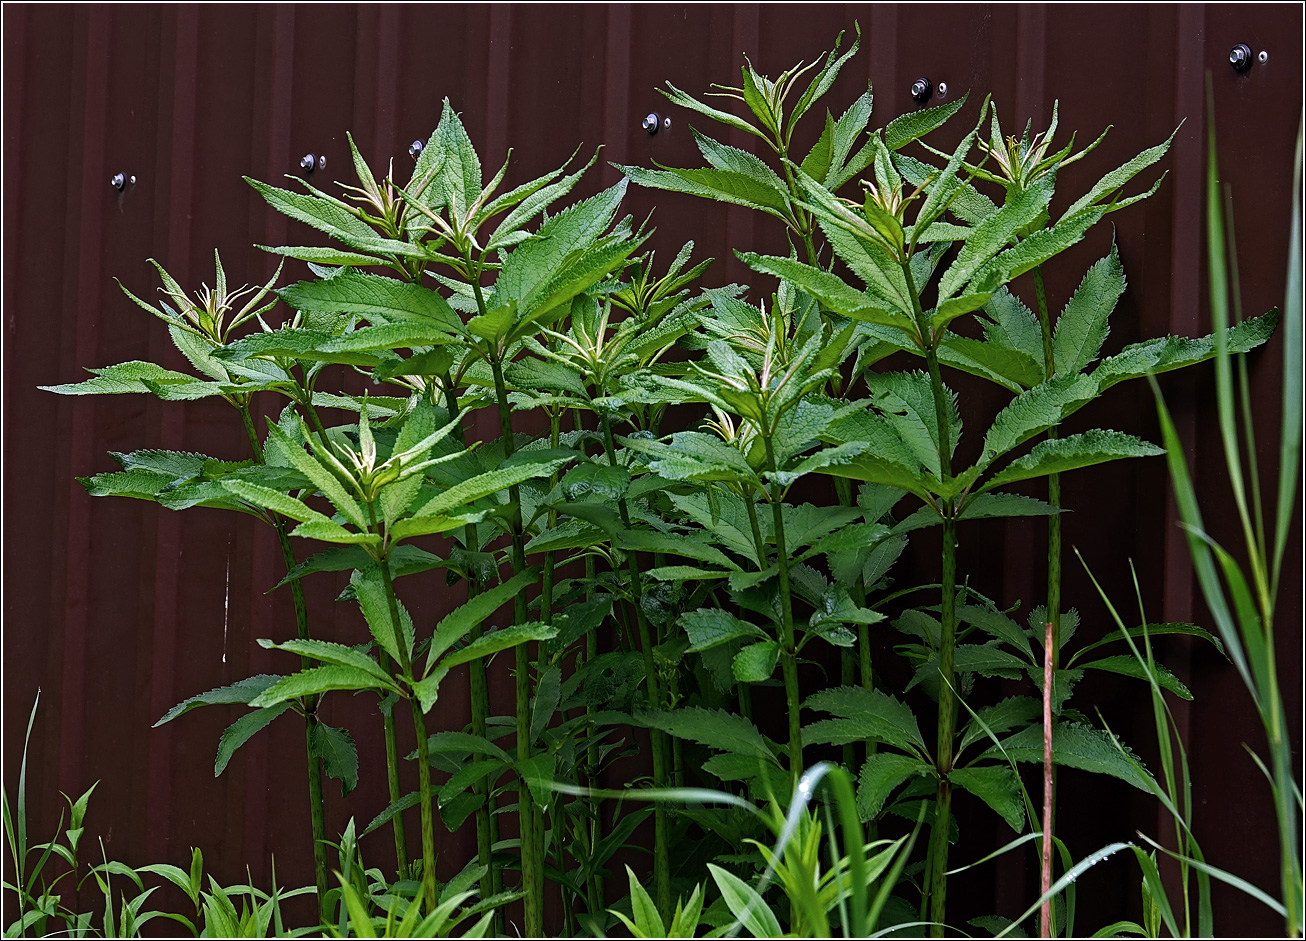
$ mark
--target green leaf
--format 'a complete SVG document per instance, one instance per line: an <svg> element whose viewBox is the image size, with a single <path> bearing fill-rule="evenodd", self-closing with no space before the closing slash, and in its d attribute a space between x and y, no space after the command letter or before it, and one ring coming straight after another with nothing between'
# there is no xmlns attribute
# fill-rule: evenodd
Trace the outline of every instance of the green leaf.
<svg viewBox="0 0 1306 941"><path fill-rule="evenodd" d="M600 496L607 500L616 501L625 495L630 485L630 473L625 467L588 462L583 463L569 471L560 481L559 487L568 502L580 500L591 494Z"/></svg>
<svg viewBox="0 0 1306 941"><path fill-rule="evenodd" d="M352 248L379 254L425 258L425 254L420 248L405 242L380 237L370 226L353 216L341 205L320 197L295 193L274 187L248 177L243 178L262 195L271 207L289 217L305 223L337 239Z"/></svg>
<svg viewBox="0 0 1306 941"><path fill-rule="evenodd" d="M979 797L995 811L1018 833L1023 832L1025 822L1020 780L1008 765L988 765L953 769L948 776L951 783Z"/></svg>
<svg viewBox="0 0 1306 941"><path fill-rule="evenodd" d="M780 650L778 642L770 639L745 646L732 660L732 671L737 681L752 683L761 682L770 678L778 661Z"/></svg>
<svg viewBox="0 0 1306 941"><path fill-rule="evenodd" d="M382 543L382 537L376 534L362 533L355 533L329 520L311 520L297 526L290 534L297 537L343 544L354 544L378 546Z"/></svg>
<svg viewBox="0 0 1306 941"><path fill-rule="evenodd" d="M499 343L511 330L517 319L517 306L515 302L512 302L471 318L466 325L467 332L492 344Z"/></svg>
<svg viewBox="0 0 1306 941"><path fill-rule="evenodd" d="M1057 320L1053 341L1054 365L1057 374L1079 372L1095 360L1108 333L1108 318L1127 285L1117 247L1113 241L1111 252L1092 266Z"/></svg>
<svg viewBox="0 0 1306 941"><path fill-rule="evenodd" d="M309 507L301 501L277 490L232 478L228 478L216 482L226 491L254 506L267 508L281 515L300 522L321 521L331 523L326 516Z"/></svg>
<svg viewBox="0 0 1306 941"><path fill-rule="evenodd" d="M955 613L959 620L972 625L1005 642L1008 646L1017 651L1028 661L1031 657L1029 640L1018 624L1000 611L991 608L974 605L959 605Z"/></svg>
<svg viewBox="0 0 1306 941"><path fill-rule="evenodd" d="M944 299L952 296L975 278L976 274L987 261L1007 246L1018 232L1026 228L1045 212L1053 193L1056 177L1055 173L1048 173L1010 199L995 213L978 226L966 240L956 259L942 276L939 285L939 296ZM996 284L991 288L976 286L972 290L996 290Z"/></svg>
<svg viewBox="0 0 1306 941"><path fill-rule="evenodd" d="M539 572L538 567L530 567L507 581L477 595L445 616L435 628L428 656L428 662L434 663L457 642L467 635L473 628L481 625L502 606L538 580Z"/></svg>
<svg viewBox="0 0 1306 941"><path fill-rule="evenodd" d="M392 681L381 682L373 673L352 667L333 664L309 669L286 677L264 691L249 704L256 708L273 706L294 698L314 695L336 689L353 690L375 689L380 690L399 691Z"/></svg>
<svg viewBox="0 0 1306 941"><path fill-rule="evenodd" d="M323 771L327 776L341 781L341 797L347 796L357 785L359 760L356 748L352 738L346 730L329 726L316 720L309 727L309 748L311 757L323 759Z"/></svg>
<svg viewBox="0 0 1306 941"><path fill-rule="evenodd" d="M447 98L443 102L441 118L435 134L439 141L440 150L445 159L442 172L436 177L435 186L439 188L444 202L462 219L467 219L472 205L480 197L482 190L482 171L479 159L468 135L460 119Z"/></svg>
<svg viewBox="0 0 1306 941"><path fill-rule="evenodd" d="M95 377L81 382L37 387L42 390L67 395L144 393L152 391L145 384L146 380L161 384L172 383L194 383L194 377L187 374L169 370L150 362L130 361L113 366L89 370Z"/></svg>
<svg viewBox="0 0 1306 941"><path fill-rule="evenodd" d="M512 625L486 634L463 647L448 654L440 661L440 668L446 669L487 656L529 641L543 641L551 639L558 633L552 626L538 622L529 622L522 624Z"/></svg>
<svg viewBox="0 0 1306 941"><path fill-rule="evenodd" d="M396 663L402 663L406 659L400 653L383 577L379 567L376 562L352 572L350 584L374 640ZM402 602L396 599L396 603L406 655L411 656L414 645L414 627L408 611ZM379 678L389 679L383 670L368 658L371 667L356 662L351 665L363 670L379 672Z"/></svg>
<svg viewBox="0 0 1306 941"><path fill-rule="evenodd" d="M239 718L224 730L220 739L215 761L214 772L215 778L221 775L236 750L290 707L289 702L281 702L265 708L260 708Z"/></svg>
<svg viewBox="0 0 1306 941"><path fill-rule="evenodd" d="M91 496L124 496L142 499L155 500L163 490L172 483L172 478L168 475L146 470L132 470L98 474L87 478L77 478Z"/></svg>
<svg viewBox="0 0 1306 941"><path fill-rule="evenodd" d="M804 739L813 743L844 744L859 741L880 741L919 755L927 755L928 751L914 715L907 706L885 693L860 687L843 686L815 693L804 702L805 708L833 713L840 718L822 720L808 725Z"/></svg>
<svg viewBox="0 0 1306 941"><path fill-rule="evenodd" d="M1017 396L996 416L985 437L983 455L975 466L984 469L997 458L1038 434L1055 426L1072 411L1095 397L1097 390L1094 383L1089 377L1078 374L1052 378Z"/></svg>
<svg viewBox="0 0 1306 941"><path fill-rule="evenodd" d="M1120 432L1096 429L1083 433L1041 442L1034 447L1029 454L1014 461L984 484L979 493L1021 480L1045 476L1118 459L1164 455L1164 449L1132 436Z"/></svg>
<svg viewBox="0 0 1306 941"><path fill-rule="evenodd" d="M428 753L433 754L442 754L447 753L460 754L464 753L484 755L498 759L506 763L511 763L512 759L508 752L488 739L465 732L446 731L432 734L428 742Z"/></svg>
<svg viewBox="0 0 1306 941"><path fill-rule="evenodd" d="M1165 142L1142 152L1103 177L1067 210L1061 220L1069 219L1085 212L1118 189L1140 172L1158 161L1167 151L1178 128Z"/></svg>
<svg viewBox="0 0 1306 941"><path fill-rule="evenodd" d="M548 476L568 462L569 458L555 458L536 462L525 460L520 463L498 468L475 476L458 483L432 498L411 514L415 517L434 516L469 506L475 501L535 478Z"/></svg>
<svg viewBox="0 0 1306 941"><path fill-rule="evenodd" d="M968 94L949 103L904 114L893 120L884 128L884 145L891 151L900 150L908 144L931 132L941 126L961 109L968 98Z"/></svg>
<svg viewBox="0 0 1306 941"><path fill-rule="evenodd" d="M765 134L748 122L729 113L720 111L696 100L686 93L677 88L668 81L666 84L670 91L658 90L675 104L700 113L728 126L740 130L765 138ZM614 165L620 170L625 171L624 167Z"/></svg>
<svg viewBox="0 0 1306 941"><path fill-rule="evenodd" d="M701 608L683 615L680 620L690 639L691 644L689 651L700 652L711 649L739 638L750 637L767 639L767 635L759 628L719 608Z"/></svg>
<svg viewBox="0 0 1306 941"><path fill-rule="evenodd" d="M638 712L635 717L638 723L647 727L660 729L678 738L688 739L718 750L760 759L778 766L778 762L769 745L753 724L742 717L719 710L712 710L694 706L667 712L645 709Z"/></svg>
<svg viewBox="0 0 1306 941"><path fill-rule="evenodd" d="M710 862L708 867L727 905L735 916L737 922L743 925L754 938L777 938L784 933L771 909L757 892L744 881Z"/></svg>
<svg viewBox="0 0 1306 941"><path fill-rule="evenodd" d="M371 657L355 648L336 643L308 638L277 643L266 639L260 639L259 644L262 648L279 650L328 663L350 666L372 674L384 683L390 682L390 676Z"/></svg>
<svg viewBox="0 0 1306 941"><path fill-rule="evenodd" d="M283 429L269 419L269 441L275 442L294 467L306 476L332 504L342 514L360 530L368 529L361 507L346 491L333 474L314 457L309 455L300 444L291 439ZM310 538L329 538L321 534L329 532L326 524L313 520L318 525L308 530L304 529L313 523L304 523L295 532ZM344 541L337 536L333 541Z"/></svg>
<svg viewBox="0 0 1306 941"><path fill-rule="evenodd" d="M1107 657L1078 664L1081 669L1100 669L1145 680L1148 678L1148 668L1131 654ZM1177 676L1159 662L1155 664L1155 679L1160 686L1171 691L1181 698L1191 702L1193 695Z"/></svg>
<svg viewBox="0 0 1306 941"><path fill-rule="evenodd" d="M814 297L827 309L859 321L897 328L910 336L914 331L914 322L903 313L884 309L878 299L847 284L836 275L791 259L774 256L763 256L748 252L736 252L738 258L753 269L791 282Z"/></svg>
<svg viewBox="0 0 1306 941"><path fill-rule="evenodd" d="M1012 493L988 492L979 495L968 501L962 512L958 515L958 519L966 519L1056 515L1063 512L1062 508L1054 506L1038 499ZM895 527L895 531L899 531L899 527Z"/></svg>
<svg viewBox="0 0 1306 941"><path fill-rule="evenodd" d="M195 708L206 705L219 704L242 704L247 705L262 692L282 679L279 675L261 674L187 698L170 709L151 727L157 727Z"/></svg>
<svg viewBox="0 0 1306 941"><path fill-rule="evenodd" d="M974 742L988 739L988 734L985 730L985 726L995 735L1000 735L1017 726L1023 726L1041 717L1042 705L1039 700L1029 696L1013 696L991 706L982 707L974 711L979 720L972 717L966 725L964 733L957 750L958 754Z"/></svg>
<svg viewBox="0 0 1306 941"><path fill-rule="evenodd" d="M1062 721L1054 724L1052 739L1054 763L1065 766L1114 776L1146 792L1151 792L1147 782L1120 753L1109 734L1082 724ZM1043 762L1044 736L1042 725L1032 725L1005 739L1002 744L1007 756L1013 760L1039 763ZM1001 754L995 746L984 753L983 758L1002 758Z"/></svg>
<svg viewBox="0 0 1306 941"><path fill-rule="evenodd" d="M300 282L278 290L277 295L295 309L358 315L370 318L381 317L383 322L398 321L412 323L432 331L429 336L456 335L462 332L462 321L438 292L419 284L401 281L389 277L346 270L327 280Z"/></svg>
<svg viewBox="0 0 1306 941"><path fill-rule="evenodd" d="M859 816L863 822L870 821L878 816L889 795L899 784L914 776L925 776L933 773L933 767L916 757L888 752L881 752L869 756L859 774L857 797Z"/></svg>
<svg viewBox="0 0 1306 941"><path fill-rule="evenodd" d="M1181 368L1209 359L1215 354L1216 338L1214 334L1201 338L1163 337L1127 346L1118 354L1103 359L1090 375L1102 391L1122 381ZM1229 328L1224 335L1227 349L1232 353L1246 352L1263 344L1272 335L1280 317L1276 310L1261 316L1248 318Z"/></svg>

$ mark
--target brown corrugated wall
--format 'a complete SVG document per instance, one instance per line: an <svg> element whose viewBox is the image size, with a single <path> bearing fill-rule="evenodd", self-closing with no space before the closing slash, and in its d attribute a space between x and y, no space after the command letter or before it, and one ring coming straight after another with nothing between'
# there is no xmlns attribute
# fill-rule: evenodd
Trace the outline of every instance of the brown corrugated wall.
<svg viewBox="0 0 1306 941"><path fill-rule="evenodd" d="M188 287L212 280L215 247L235 283L266 280L275 264L253 244L318 244L317 234L270 211L240 176L278 182L308 152L328 158L313 182L348 178L347 129L376 169L429 135L448 96L490 170L513 148L507 183L521 182L603 144L603 161L699 166L686 116L653 91L665 81L696 94L735 78L743 53L769 75L828 50L837 32L860 23L864 47L826 99L840 110L872 80L877 127L914 107L907 89L921 75L971 96L945 144L991 92L1007 128L1043 127L1057 98L1062 126L1089 142L1109 123L1115 128L1094 156L1065 170L1058 189L1069 195L1179 127L1158 195L1111 218L1130 285L1113 322L1109 351L1146 336L1207 333L1202 200L1205 69L1212 72L1223 175L1233 188L1245 312L1261 312L1281 302L1294 142L1303 105L1301 5L823 5L75 6L6 4L3 11L4 785L13 793L26 718L38 686L42 697L27 761L32 833L48 837L63 801L99 780L87 825L112 859L182 864L198 844L219 880L269 883L273 853L280 885L312 881L302 780L302 730L287 720L256 737L215 781L213 748L230 715L207 708L157 730L150 725L180 698L280 666L254 639L286 636L292 618L285 593L266 594L281 566L271 534L246 519L203 510L176 514L136 500L92 500L74 479L114 467L106 452L156 447L243 456L242 429L223 402L164 404L139 396L70 399L38 391L36 385L78 380L84 367L148 358L183 367L163 328L123 297L114 278L142 297L154 296L153 257ZM1193 688L1197 701L1178 710L1196 779L1196 826L1208 859L1273 892L1278 885L1268 788L1241 745L1262 746L1254 711L1234 671L1208 649L1170 642L1164 657ZM1204 621L1162 462L1115 464L1066 478L1066 546L1078 548L1120 606L1132 599L1127 563L1134 560L1152 618ZM640 220L656 207L654 244L670 255L688 238L716 261L707 282L749 281L731 248L783 252L782 232L751 212L631 188L627 208ZM1062 775L1063 832L1078 856L1114 839L1168 831L1154 801L1115 782ZM1190 452L1215 537L1237 544L1214 420L1211 372L1200 367L1162 382ZM1021 520L967 532L959 567L1006 605L1041 597L1042 526ZM387 803L373 703L334 696L326 720L355 730L364 766L360 787L346 800L330 792L328 830L337 833L351 813L363 823ZM1288 557L1278 633L1295 740L1301 742L1300 525ZM1154 761L1147 700L1137 682L1085 681L1076 699L1098 704L1110 725ZM1084 927L1138 913L1137 871L1121 856L1080 881ZM963 877L972 911L1015 915L1032 897L1032 872L1012 859ZM1076 428L1109 426L1157 439L1151 393L1134 382L1076 416ZM1251 358L1253 389L1266 443L1278 433L1279 339ZM1102 225L1048 275L1052 304L1060 306L1113 237ZM1216 928L1223 933L1276 933L1277 920L1236 892L1217 889ZM311 615L326 637L350 637L354 611L331 600L343 583L324 574L309 582ZM1068 560L1065 594L1095 635L1108 630L1103 609L1077 562ZM963 816L959 863L1005 837L985 815ZM1000 405L988 390L962 382L964 419L973 437ZM415 617L432 619L456 601L435 577L411 604ZM447 684L433 727L462 727L465 695ZM1228 49L1241 41L1269 57L1241 76L1227 65ZM441 875L456 872L472 848L469 836L444 844ZM672 117L671 130L648 137L639 122L650 109ZM618 179L603 162L582 186L585 195ZM387 850L381 837L364 850L379 864ZM109 181L118 172L136 178L120 194ZM1275 448L1265 449L1261 469L1275 473ZM731 131L727 142L751 148L752 140Z"/></svg>

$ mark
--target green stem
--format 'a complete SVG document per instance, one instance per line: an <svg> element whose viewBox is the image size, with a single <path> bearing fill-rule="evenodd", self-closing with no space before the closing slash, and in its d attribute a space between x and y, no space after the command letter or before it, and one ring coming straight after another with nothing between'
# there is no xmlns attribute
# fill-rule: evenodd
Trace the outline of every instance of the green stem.
<svg viewBox="0 0 1306 941"><path fill-rule="evenodd" d="M537 840L534 799L524 777L518 782L519 827L521 850L525 936L541 936L543 932L542 917L542 877L536 873L543 868L542 848ZM515 663L516 750L518 761L526 761L530 756L530 662L528 645L523 643L514 647ZM496 356L490 360L495 386L505 457L511 457L515 452L510 410L501 362ZM509 488L511 539L511 562L514 575L526 570L519 487L514 485ZM514 624L522 624L528 621L527 603L524 594L519 592L514 599ZM477 285L478 301L481 293Z"/></svg>
<svg viewBox="0 0 1306 941"><path fill-rule="evenodd" d="M322 776L322 760L313 754L313 732L317 723L316 710L321 697L313 696L305 699L305 726L310 818L316 887L320 917L324 923L331 917L326 902L329 887L326 848L325 815ZM309 639L306 604L301 581L297 578L290 585L296 620L297 634L300 639ZM265 456L250 414L248 403L242 401L236 405L252 451L260 465L265 463ZM293 570L297 563L289 538L285 518L274 517L274 525L287 573ZM309 669L317 664L311 658L300 656L302 669Z"/></svg>
<svg viewBox="0 0 1306 941"><path fill-rule="evenodd" d="M387 765L387 780L390 803L394 804L402 798L403 794L398 765L399 759L396 735L396 730L392 704L383 714L383 726ZM405 832L401 814L395 814L392 823L397 861L397 871L401 879L410 876ZM393 660L383 653L379 657L381 667L393 674L394 670Z"/></svg>
<svg viewBox="0 0 1306 941"><path fill-rule="evenodd" d="M478 858L487 871L480 881L482 897L489 898L502 892L502 871L492 863L493 846L498 840L498 822L490 807L493 791L487 780L479 780L473 786L473 792L484 797L475 814L475 822ZM476 658L469 663L469 691L472 735L488 740L489 695L486 658ZM443 384L446 410L450 418L458 414L458 399L451 373L445 372ZM464 546L469 555L480 550L476 524L470 523L464 527ZM479 584L474 576L474 571L468 571L467 581L469 601L479 593ZM479 623L470 628L469 639L473 641L484 635L483 625ZM493 929L496 934L502 932L501 911L496 908ZM460 422L457 431L460 442L466 445L466 434Z"/></svg>
<svg viewBox="0 0 1306 941"><path fill-rule="evenodd" d="M654 658L652 633L641 603L642 589L637 557L635 551L627 551L626 557L640 646L646 672L646 685L650 708L657 710L664 708L660 681ZM663 802L656 802L655 807L654 861L655 902L660 915L666 923L672 916L671 901L669 842L669 821ZM654 787L661 790L667 784L666 735L658 730L650 730L650 740ZM609 417L603 413L601 420L606 452L610 466L617 466L616 446ZM628 505L624 497L618 498L618 506L624 530L629 532L631 528Z"/></svg>
<svg viewBox="0 0 1306 941"><path fill-rule="evenodd" d="M434 815L431 795L428 739L422 707L414 695L410 700L417 747L422 853L422 885L425 898L424 911L433 911L437 903L434 836ZM410 684L416 683L398 609L387 557L383 557L378 561L390 615L395 644L400 656L399 663L404 679Z"/></svg>
<svg viewBox="0 0 1306 941"><path fill-rule="evenodd" d="M791 783L795 793L803 770L802 731L800 720L800 695L797 676L797 651L794 624L792 599L782 500L783 494L769 491L766 496L771 505L781 603L780 632L780 656L788 716L788 736ZM774 474L778 471L772 442L769 435L763 435L768 466Z"/></svg>
<svg viewBox="0 0 1306 941"><path fill-rule="evenodd" d="M1059 666L1062 563L1062 524L1060 512L1048 516L1047 617L1052 624L1054 669ZM1041 264L1033 269L1039 321L1042 335L1045 379L1051 379L1055 374L1055 356L1053 346L1053 330L1048 308ZM1048 503L1059 510L1061 506L1061 489L1060 474L1055 473L1048 476ZM1047 432L1048 439L1057 439L1058 429L1054 427Z"/></svg>
<svg viewBox="0 0 1306 941"><path fill-rule="evenodd" d="M942 501L941 589L939 667L940 678L936 751L936 812L928 851L928 920L932 922L931 936L941 938L946 918L946 899L948 840L951 794L950 774L952 769L956 711L955 679L954 672L956 632L956 509L953 499ZM936 336L922 307L908 261L904 261L901 266L909 291L931 383L936 423L940 477L945 486L952 480L951 457L951 433L947 394L942 380L937 348L942 335Z"/></svg>

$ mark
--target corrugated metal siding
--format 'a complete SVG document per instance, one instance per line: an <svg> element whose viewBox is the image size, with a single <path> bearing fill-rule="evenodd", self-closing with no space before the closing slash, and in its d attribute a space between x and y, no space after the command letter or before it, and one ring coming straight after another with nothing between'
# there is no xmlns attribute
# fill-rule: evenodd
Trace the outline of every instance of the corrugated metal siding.
<svg viewBox="0 0 1306 941"><path fill-rule="evenodd" d="M219 780L212 779L212 750L229 716L205 709L158 730L149 727L176 700L278 665L253 639L284 634L292 615L283 593L265 594L281 567L273 538L250 521L207 512L176 514L130 500L91 500L73 478L111 468L105 452L153 446L241 455L244 436L224 403L162 404L142 397L58 398L34 387L79 378L82 368L141 358L183 366L163 328L121 296L114 278L142 297L154 295L153 256L188 287L210 279L216 246L234 283L267 279L275 264L253 244L317 243L317 234L268 210L240 175L276 182L309 151L329 160L313 181L348 179L347 129L374 167L407 160L407 143L430 135L445 96L461 112L489 173L513 147L508 183L528 179L602 144L601 163L581 186L585 195L619 178L606 162L699 165L688 120L654 92L666 80L694 94L735 77L743 53L769 74L827 51L836 32L860 22L864 46L826 99L839 109L873 81L876 127L913 107L907 88L922 74L972 98L938 145L948 144L991 92L1010 131L1032 117L1038 130L1058 98L1061 124L1088 143L1108 122L1116 126L1094 157L1064 170L1060 191L1069 195L1180 126L1158 195L1112 218L1131 287L1116 316L1111 348L1162 332L1206 333L1201 194L1205 129L1203 70L1212 69L1224 177L1233 185L1246 311L1261 312L1281 301L1293 144L1303 99L1300 5L853 5L43 6L4 6L4 782L12 789L28 708L38 685L43 695L28 762L35 834L54 827L61 799L100 779L89 822L112 858L183 863L188 845L200 844L219 879L268 881L273 851L282 886L312 880L301 779L302 731L281 722L246 746ZM1272 827L1272 810L1240 742L1260 742L1255 716L1234 673L1206 650L1169 645L1167 659L1192 681L1199 700L1181 711L1197 782L1197 824L1209 859L1267 887L1277 884L1271 840L1243 837ZM1150 614L1172 620L1203 618L1160 461L1119 464L1066 480L1066 546L1078 546L1119 604L1131 597L1125 559L1137 562ZM709 282L749 281L732 247L784 252L783 233L752 212L633 189L627 205L638 220L652 211L664 255L693 237L700 255L717 257ZM1041 526L1019 521L964 532L961 569L1011 603L1041 597ZM1159 825L1154 802L1120 787L1063 776L1063 819L1076 853ZM1217 501L1224 492L1208 371L1169 376L1163 385L1197 462L1199 485ZM363 822L384 805L383 754L370 704L335 697L326 719L356 730L365 771L349 801L329 795L329 830L354 813ZM1079 427L1106 425L1156 438L1150 393L1134 383L1080 414ZM1083 690L1123 735L1147 752L1146 702L1134 685L1085 682ZM1030 897L1030 874L1013 860L971 878L976 910L1012 913ZM1048 273L1052 304L1062 303L1113 236L1102 226ZM1081 882L1081 898L1124 916L1138 880L1124 866ZM331 600L341 584L323 575L309 588L315 633L347 638L353 612ZM1300 663L1301 584L1283 601L1280 636L1285 676ZM1258 414L1277 416L1278 352L1253 358ZM1079 566L1068 562L1065 593L1100 633L1104 614ZM958 382L972 438L1001 403L977 383ZM1220 897L1217 913L1253 933L1261 915L1233 891ZM454 602L434 577L412 613L429 619ZM1241 77L1224 60L1236 41L1270 54ZM434 727L460 726L465 695L448 684ZM459 868L472 845L466 836L441 853L445 876ZM650 109L672 116L671 130L649 138L638 124ZM1066 811L1078 798L1111 824L1095 831ZM1214 535L1236 543L1235 521L1226 513L1210 522ZM138 179L120 195L108 183L119 171ZM730 131L727 142L751 149L748 135ZM913 555L928 573L928 538ZM1300 571L1299 536L1287 572Z"/></svg>

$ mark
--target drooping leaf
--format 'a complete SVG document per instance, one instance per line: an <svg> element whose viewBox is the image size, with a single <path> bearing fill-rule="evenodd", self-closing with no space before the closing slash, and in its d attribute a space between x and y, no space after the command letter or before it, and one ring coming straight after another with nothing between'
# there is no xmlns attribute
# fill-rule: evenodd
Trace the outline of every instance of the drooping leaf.
<svg viewBox="0 0 1306 941"><path fill-rule="evenodd" d="M314 695L336 689L351 690L377 689L382 690L398 690L392 682L382 682L374 674L352 667L333 664L309 669L286 677L264 691L249 704L256 708L273 706L294 698Z"/></svg>
<svg viewBox="0 0 1306 941"><path fill-rule="evenodd" d="M267 707L259 708L252 712L242 716L225 729L220 739L214 766L214 778L218 777L225 769L236 750L290 707L289 702L280 702Z"/></svg>
<svg viewBox="0 0 1306 941"><path fill-rule="evenodd" d="M676 737L691 740L718 750L757 758L778 765L775 755L756 727L746 719L721 711L692 706L667 712L644 709L636 714L639 724L664 731Z"/></svg>
<svg viewBox="0 0 1306 941"><path fill-rule="evenodd" d="M1063 721L1054 724L1052 739L1054 763L1113 776L1149 793L1148 784L1121 754L1107 733L1079 723ZM1030 726L1003 740L1002 744L1007 756L1016 761L1041 763L1043 759L1043 730L1041 726ZM984 753L983 757L1001 759L1001 755L995 747Z"/></svg>
<svg viewBox="0 0 1306 941"><path fill-rule="evenodd" d="M1008 765L982 765L954 769L949 775L950 782L980 798L1002 817L1018 834L1024 831L1025 809L1021 794L1020 780Z"/></svg>
<svg viewBox="0 0 1306 941"><path fill-rule="evenodd" d="M928 775L933 772L933 767L918 757L890 752L879 752L868 757L859 774L857 801L860 819L864 822L874 820L879 814L890 793L899 785L911 777Z"/></svg>
<svg viewBox="0 0 1306 941"><path fill-rule="evenodd" d="M322 770L327 776L341 781L341 797L347 796L358 784L358 754L353 739L346 730L329 726L319 721L310 724L309 741L310 756L323 760Z"/></svg>
<svg viewBox="0 0 1306 941"><path fill-rule="evenodd" d="M1013 461L980 488L982 492L1018 481L1060 473L1109 461L1135 457L1157 456L1165 453L1163 449L1133 436L1114 431L1095 429L1084 433L1040 442L1025 456Z"/></svg>
<svg viewBox="0 0 1306 941"><path fill-rule="evenodd" d="M880 741L919 755L927 755L928 751L915 717L909 707L883 692L857 687L843 686L814 693L803 703L806 708L835 714L840 718L820 720L807 726L805 740L815 743L842 744L858 741Z"/></svg>
<svg viewBox="0 0 1306 941"><path fill-rule="evenodd" d="M152 727L157 727L193 709L204 705L221 704L242 704L247 705L262 692L282 679L279 675L260 674L186 699L169 709Z"/></svg>

